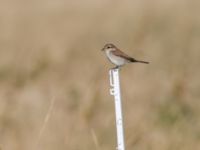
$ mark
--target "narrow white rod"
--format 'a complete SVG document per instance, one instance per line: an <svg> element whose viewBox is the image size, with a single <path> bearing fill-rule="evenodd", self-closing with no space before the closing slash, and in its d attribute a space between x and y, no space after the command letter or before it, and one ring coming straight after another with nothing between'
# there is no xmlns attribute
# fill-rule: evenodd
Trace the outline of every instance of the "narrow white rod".
<svg viewBox="0 0 200 150"><path fill-rule="evenodd" d="M111 69L109 73L110 73L110 85L112 88L110 90L110 94L114 96L115 102L115 109L116 121L117 137L117 150L125 150L124 137L123 119L122 110L121 93L120 88L119 70L120 69Z"/></svg>

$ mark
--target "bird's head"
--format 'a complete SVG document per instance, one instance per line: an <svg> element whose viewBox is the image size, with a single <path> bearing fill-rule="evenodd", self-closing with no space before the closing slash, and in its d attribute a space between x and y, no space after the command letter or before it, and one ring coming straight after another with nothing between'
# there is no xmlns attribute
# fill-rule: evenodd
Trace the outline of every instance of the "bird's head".
<svg viewBox="0 0 200 150"><path fill-rule="evenodd" d="M115 49L117 47L113 44L109 43L105 45L101 50L104 51Z"/></svg>

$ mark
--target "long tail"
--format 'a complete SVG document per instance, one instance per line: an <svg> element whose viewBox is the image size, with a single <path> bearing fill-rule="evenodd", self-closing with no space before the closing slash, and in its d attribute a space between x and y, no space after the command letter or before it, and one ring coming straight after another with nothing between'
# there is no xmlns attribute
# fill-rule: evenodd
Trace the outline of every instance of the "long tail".
<svg viewBox="0 0 200 150"><path fill-rule="evenodd" d="M149 64L149 62L145 61L137 60L133 58L130 58L131 63L132 62L141 63Z"/></svg>
<svg viewBox="0 0 200 150"><path fill-rule="evenodd" d="M143 63L148 64L150 63L145 61L136 60L135 62Z"/></svg>

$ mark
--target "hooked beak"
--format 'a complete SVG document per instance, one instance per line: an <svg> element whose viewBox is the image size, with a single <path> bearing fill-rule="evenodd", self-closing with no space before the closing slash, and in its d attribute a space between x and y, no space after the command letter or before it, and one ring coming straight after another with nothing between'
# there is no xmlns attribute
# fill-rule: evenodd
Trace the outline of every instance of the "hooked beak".
<svg viewBox="0 0 200 150"><path fill-rule="evenodd" d="M102 48L101 51L104 51L106 49Z"/></svg>

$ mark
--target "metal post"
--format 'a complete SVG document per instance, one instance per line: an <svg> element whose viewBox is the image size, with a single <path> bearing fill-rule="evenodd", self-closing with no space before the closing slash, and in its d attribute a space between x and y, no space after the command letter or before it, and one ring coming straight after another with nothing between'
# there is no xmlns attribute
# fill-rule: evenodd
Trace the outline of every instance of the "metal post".
<svg viewBox="0 0 200 150"><path fill-rule="evenodd" d="M116 121L117 137L117 150L125 150L124 137L123 124L122 107L121 96L120 85L119 74L119 70L118 68L116 69L112 69L109 71L110 79L110 84L111 88L110 90L110 94L114 96L115 102L115 109Z"/></svg>

